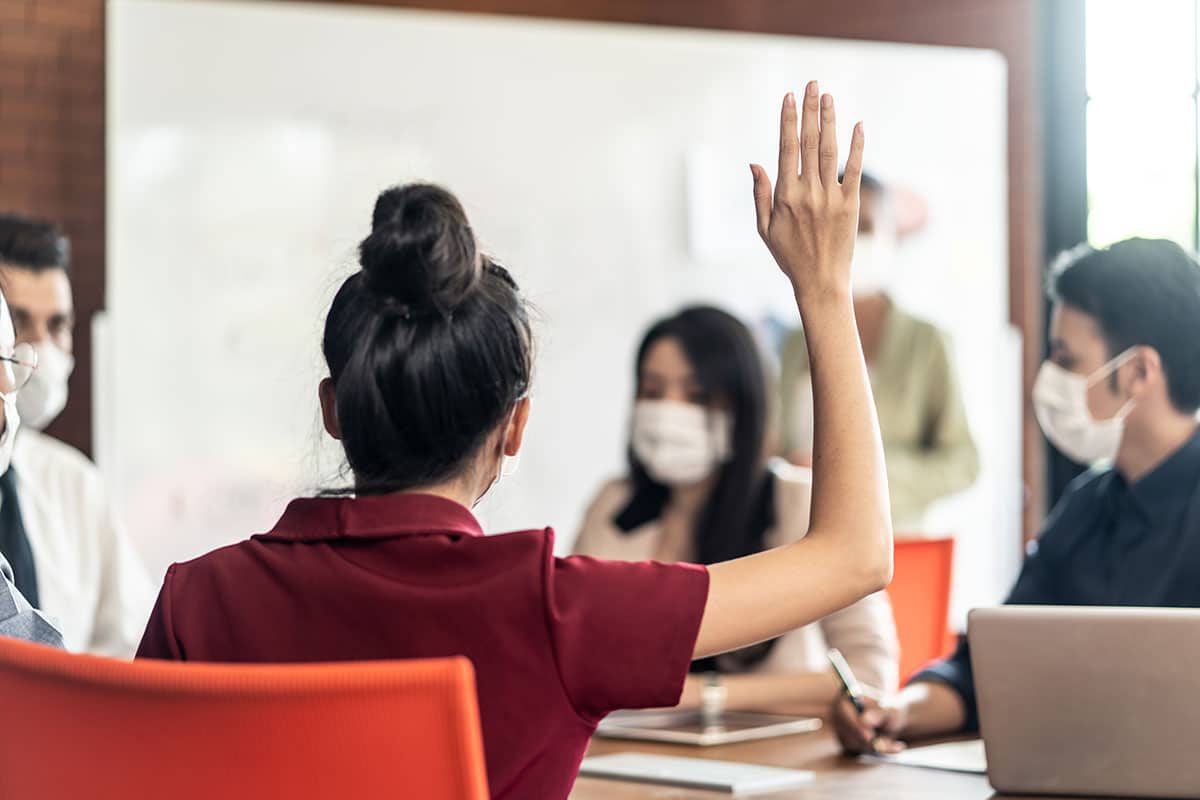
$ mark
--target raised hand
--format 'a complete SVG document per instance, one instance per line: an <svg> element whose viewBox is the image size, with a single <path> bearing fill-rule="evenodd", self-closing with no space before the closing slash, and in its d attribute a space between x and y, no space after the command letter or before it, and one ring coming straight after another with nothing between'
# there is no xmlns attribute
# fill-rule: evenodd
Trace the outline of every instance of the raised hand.
<svg viewBox="0 0 1200 800"><path fill-rule="evenodd" d="M778 184L773 188L764 167L752 163L758 231L778 264L789 278L799 301L828 294L848 295L850 290L850 265L857 228L864 139L862 123L856 124L842 182L838 181L838 150L833 96L820 94L816 80L807 84L797 136L797 111L795 95L788 93L784 98L780 121Z"/></svg>
<svg viewBox="0 0 1200 800"><path fill-rule="evenodd" d="M762 166L752 165L759 230L775 259L792 282L805 329L813 389L814 426L813 485L809 531L803 540L777 549L709 566L709 597L692 655L701 658L750 645L813 622L887 586L892 574L893 541L883 451L870 384L855 323L850 287L850 264L857 226L863 143L862 127L856 127L843 183L837 182L838 161L832 97L821 101L816 83L808 85L799 137L795 98L790 94L784 99L781 121L779 181L775 192Z"/></svg>

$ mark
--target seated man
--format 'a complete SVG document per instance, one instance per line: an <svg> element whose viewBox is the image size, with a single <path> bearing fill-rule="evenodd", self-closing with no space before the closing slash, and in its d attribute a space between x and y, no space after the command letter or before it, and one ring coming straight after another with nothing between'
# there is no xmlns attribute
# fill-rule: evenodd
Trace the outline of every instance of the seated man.
<svg viewBox="0 0 1200 800"><path fill-rule="evenodd" d="M62 648L62 634L43 614L32 607L15 585L16 577L8 561L0 553L0 637L16 638ZM17 429L19 425L18 414L9 412L15 407L18 383L30 375L29 365L16 363L14 331L8 306L0 294L0 409L0 474L8 472ZM9 530L0 530L0 544L8 539ZM27 548L21 548L21 556L31 562L31 557Z"/></svg>
<svg viewBox="0 0 1200 800"><path fill-rule="evenodd" d="M0 538L0 555L5 555L16 573L15 584L32 605L60 622L67 649L116 656L132 656L153 602L153 588L138 557L115 518L113 506L97 468L80 452L40 431L56 417L67 402L67 383L72 367L72 331L74 315L69 274L69 242L54 225L12 214L0 214L0 278L16 331L16 342L29 344L38 352L38 367L15 400L23 425L13 448L12 468L0 477L0 523L8 535ZM32 558L11 551L15 547Z"/></svg>
<svg viewBox="0 0 1200 800"><path fill-rule="evenodd" d="M1106 605L1200 607L1200 436L1197 432L1200 403L1200 264L1176 244L1160 240L1130 239L1100 251L1083 246L1063 256L1053 271L1050 358L1039 374L1032 394L1038 421L1047 437L1071 459L1098 466L1073 482L1051 513L1037 541L1030 544L1027 560L1007 602L1013 604ZM835 726L844 747L851 752L898 750L898 740L975 730L978 724L969 648L965 638L952 656L928 667L896 695L868 701L861 717L843 700L834 709Z"/></svg>

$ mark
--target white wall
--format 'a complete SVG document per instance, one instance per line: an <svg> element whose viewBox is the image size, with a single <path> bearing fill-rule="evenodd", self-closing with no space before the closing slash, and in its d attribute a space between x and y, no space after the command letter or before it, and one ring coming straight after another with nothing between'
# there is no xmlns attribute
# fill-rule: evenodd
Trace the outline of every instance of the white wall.
<svg viewBox="0 0 1200 800"><path fill-rule="evenodd" d="M337 457L320 436L315 399L323 314L367 227L374 196L384 185L421 178L445 183L461 196L488 248L512 268L541 314L535 412L521 469L486 502L481 513L494 528L555 524L564 550L597 483L620 471L636 341L649 320L689 300L715 301L753 320L770 310L795 317L787 289L753 231L747 161L772 164L779 97L813 75L837 95L845 132L858 117L866 121L869 167L926 195L931 207L930 226L905 249L900 299L952 331L985 461L982 485L941 517L961 534L962 603L995 601L1015 569L1019 498L1017 360L1007 333L1004 65L990 52L852 42L308 5L110 0L110 197L109 322L98 449L139 545L154 571L271 525L288 497L331 482Z"/></svg>

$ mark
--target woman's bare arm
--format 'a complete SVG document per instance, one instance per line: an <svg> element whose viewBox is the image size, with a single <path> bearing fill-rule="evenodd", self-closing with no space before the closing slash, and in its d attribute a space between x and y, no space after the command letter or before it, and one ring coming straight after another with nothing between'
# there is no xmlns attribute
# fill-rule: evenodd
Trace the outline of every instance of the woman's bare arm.
<svg viewBox="0 0 1200 800"><path fill-rule="evenodd" d="M814 394L813 498L810 531L803 541L710 567L710 590L694 653L701 657L739 648L813 622L887 585L892 570L892 535L882 445L851 300L850 263L857 226L864 140L861 124L855 127L843 181L839 183L835 118L832 96L820 97L816 81L807 85L797 136L797 105L791 93L785 98L781 114L778 181L774 191L763 167L752 164L758 231L790 282L805 326Z"/></svg>

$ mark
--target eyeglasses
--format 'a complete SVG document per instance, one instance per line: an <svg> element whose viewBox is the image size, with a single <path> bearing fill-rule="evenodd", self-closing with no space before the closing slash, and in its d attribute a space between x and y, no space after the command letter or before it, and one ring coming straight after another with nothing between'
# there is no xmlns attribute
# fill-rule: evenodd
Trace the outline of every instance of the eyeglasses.
<svg viewBox="0 0 1200 800"><path fill-rule="evenodd" d="M17 345L12 349L11 354L0 354L0 394L8 394L18 391L27 384L37 366L38 360L37 352L33 346L27 343L22 343Z"/></svg>

